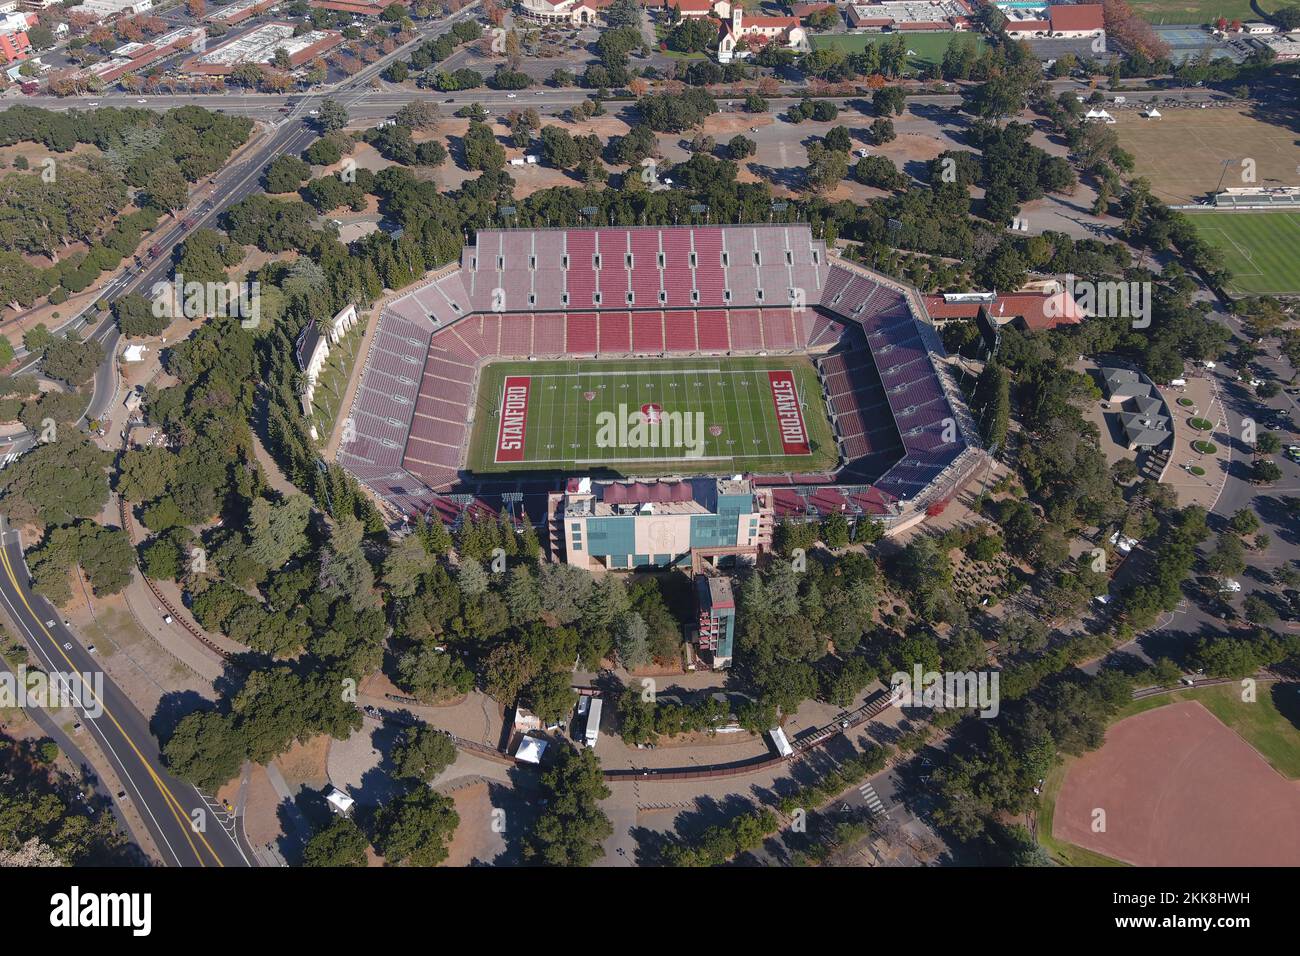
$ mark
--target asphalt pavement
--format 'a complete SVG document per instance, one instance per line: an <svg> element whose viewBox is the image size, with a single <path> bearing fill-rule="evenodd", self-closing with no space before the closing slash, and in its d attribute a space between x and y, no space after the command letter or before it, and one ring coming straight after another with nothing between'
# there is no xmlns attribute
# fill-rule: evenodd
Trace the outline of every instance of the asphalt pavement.
<svg viewBox="0 0 1300 956"><path fill-rule="evenodd" d="M230 817L194 787L175 778L163 766L159 746L145 718L71 629L63 624L60 612L32 591L19 533L0 517L0 602L23 634L41 666L49 673L104 675L100 691L84 685L76 707L85 726L111 762L125 793L112 799L134 802L166 864L184 866L252 866L253 855L241 844L239 821Z"/></svg>

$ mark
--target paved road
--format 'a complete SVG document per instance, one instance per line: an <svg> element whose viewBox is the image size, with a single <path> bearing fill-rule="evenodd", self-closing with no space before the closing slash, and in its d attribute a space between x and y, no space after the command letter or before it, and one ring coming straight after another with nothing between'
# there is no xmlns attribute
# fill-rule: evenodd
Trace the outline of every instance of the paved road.
<svg viewBox="0 0 1300 956"><path fill-rule="evenodd" d="M84 723L110 761L129 799L136 805L167 865L187 866L252 866L253 857L240 842L238 820L225 814L194 787L175 778L163 768L159 746L143 716L69 627L64 626L59 612L31 590L19 534L0 517L0 600L35 652L37 660L48 672L103 674L102 692L87 691L91 698L82 700L77 708ZM202 820L201 830L194 821Z"/></svg>
<svg viewBox="0 0 1300 956"><path fill-rule="evenodd" d="M0 101L0 108L18 104L42 107L54 111L85 109L91 101L102 107L134 107L161 110L193 105L268 122L279 121L282 107L293 109L305 101L317 101L332 96L344 102L354 120L385 119L413 100L425 100L453 107L476 102L489 109L528 105L559 112L591 97L591 91L579 89L525 89L515 94L483 88L452 93L395 86L377 79L377 74L395 57L409 51L409 45L371 66L337 88L306 94L274 94L240 93L153 95L145 97L123 93L78 97L31 96ZM1149 94L1128 94L1131 102L1143 101L1152 95L1194 103L1225 98L1210 90L1190 88ZM909 95L908 104L953 106L961 104L963 97L955 93ZM798 89L790 88L786 94L767 98L777 108L803 99ZM1054 92L1088 91L1072 80L1053 82ZM818 97L840 103L864 100L861 95ZM448 29L464 12L439 24ZM725 101L727 95L718 91L717 97ZM437 30L427 36L435 36L444 31Z"/></svg>

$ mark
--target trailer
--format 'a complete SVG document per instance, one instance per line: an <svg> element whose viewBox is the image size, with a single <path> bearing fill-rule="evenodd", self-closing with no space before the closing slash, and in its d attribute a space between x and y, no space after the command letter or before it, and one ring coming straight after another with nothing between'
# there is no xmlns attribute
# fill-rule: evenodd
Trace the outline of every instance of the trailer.
<svg viewBox="0 0 1300 956"><path fill-rule="evenodd" d="M587 747L594 748L598 740L600 719L602 710L602 699L598 697L591 697L587 710L586 721L584 727L584 741Z"/></svg>

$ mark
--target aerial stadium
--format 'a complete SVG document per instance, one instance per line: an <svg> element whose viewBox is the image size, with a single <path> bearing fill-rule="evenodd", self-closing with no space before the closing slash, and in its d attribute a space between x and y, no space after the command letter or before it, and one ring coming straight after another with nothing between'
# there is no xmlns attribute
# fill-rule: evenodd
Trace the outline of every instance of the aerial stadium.
<svg viewBox="0 0 1300 956"><path fill-rule="evenodd" d="M506 510L545 527L552 557L587 566L624 567L671 564L697 553L760 550L769 542L773 518L816 519L833 511L899 528L937 511L985 458L937 334L916 290L832 255L806 224L481 230L456 262L383 302L336 459L391 509L407 517L434 511L450 522L467 509Z"/></svg>

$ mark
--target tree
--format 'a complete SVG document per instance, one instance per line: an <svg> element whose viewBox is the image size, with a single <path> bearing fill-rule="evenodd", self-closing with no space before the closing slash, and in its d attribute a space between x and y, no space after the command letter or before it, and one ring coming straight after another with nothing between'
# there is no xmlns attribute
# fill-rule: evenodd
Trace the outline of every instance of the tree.
<svg viewBox="0 0 1300 956"><path fill-rule="evenodd" d="M440 111L437 104L427 100L412 100L402 107L397 113L394 120L397 125L406 127L413 130L421 130L435 128L440 120Z"/></svg>
<svg viewBox="0 0 1300 956"><path fill-rule="evenodd" d="M392 757L395 776L412 778L428 784L454 762L457 754L452 738L447 734L426 725L421 724L407 729L393 749Z"/></svg>
<svg viewBox="0 0 1300 956"><path fill-rule="evenodd" d="M165 310L159 310L157 315L153 303L137 293L130 293L116 300L112 306L115 319L122 334L129 337L159 336L171 322Z"/></svg>
<svg viewBox="0 0 1300 956"><path fill-rule="evenodd" d="M419 785L381 808L375 815L375 848L391 865L435 866L443 862L448 855L447 846L460 822L451 799Z"/></svg>
<svg viewBox="0 0 1300 956"><path fill-rule="evenodd" d="M1273 461L1265 459L1259 459L1254 462L1252 477L1255 482L1266 484L1281 480L1282 476L1281 470Z"/></svg>
<svg viewBox="0 0 1300 956"><path fill-rule="evenodd" d="M394 597L409 597L415 594L420 580L425 574L432 570L436 562L434 556L429 553L421 536L417 534L410 534L401 539L398 544L391 549L385 558L383 568L383 582Z"/></svg>
<svg viewBox="0 0 1300 956"><path fill-rule="evenodd" d="M547 799L544 811L531 832L524 838L523 853L525 861L547 866L587 867L604 855L603 843L613 832L613 826L598 804L612 793L604 782L599 763L593 750L585 748L580 751L561 745L555 764L541 775L540 784Z"/></svg>
<svg viewBox="0 0 1300 956"><path fill-rule="evenodd" d="M869 129L873 145L883 145L892 141L897 137L892 120L885 118L877 118L872 123Z"/></svg>
<svg viewBox="0 0 1300 956"><path fill-rule="evenodd" d="M728 155L732 160L739 161L746 159L756 154L757 150L757 145L755 141L742 135L735 135L728 143Z"/></svg>
<svg viewBox="0 0 1300 956"><path fill-rule="evenodd" d="M639 26L641 19L641 9L636 0L614 0L604 11L604 18L610 28L631 27Z"/></svg>
<svg viewBox="0 0 1300 956"><path fill-rule="evenodd" d="M250 512L248 556L269 569L279 568L309 546L306 533L311 514L311 499L301 494L293 494L276 505L261 497L254 500Z"/></svg>
<svg viewBox="0 0 1300 956"><path fill-rule="evenodd" d="M180 720L162 750L163 759L170 770L181 778L213 792L237 775L244 758L243 750L229 720L214 711L206 710L189 713Z"/></svg>
<svg viewBox="0 0 1300 956"><path fill-rule="evenodd" d="M62 380L75 387L85 384L90 381L99 365L103 362L105 355L103 347L94 341L81 342L71 338L55 338L45 351L43 369L47 375Z"/></svg>
<svg viewBox="0 0 1300 956"><path fill-rule="evenodd" d="M330 133L344 128L347 124L349 117L347 110L337 101L331 98L327 98L320 105L318 114L315 118L315 124L322 133Z"/></svg>
<svg viewBox="0 0 1300 956"><path fill-rule="evenodd" d="M810 189L819 193L833 188L848 174L848 155L844 152L826 147L821 143L814 143L808 149L808 165L806 169L807 182Z"/></svg>
<svg viewBox="0 0 1300 956"><path fill-rule="evenodd" d="M464 159L466 168L472 170L492 170L499 169L505 165L505 151L486 124L478 121L471 121L463 139Z"/></svg>
<svg viewBox="0 0 1300 956"><path fill-rule="evenodd" d="M877 117L887 117L892 114L902 115L906 108L906 96L904 90L897 86L886 86L877 90L873 95L872 105Z"/></svg>
<svg viewBox="0 0 1300 956"><path fill-rule="evenodd" d="M649 662L650 657L648 645L649 633L648 627L641 615L635 612L628 612L619 620L616 632L615 641L620 661L626 669L632 670Z"/></svg>
<svg viewBox="0 0 1300 956"><path fill-rule="evenodd" d="M311 166L299 157L285 154L276 157L268 167L264 182L266 190L271 193L285 193L297 190L301 184L311 176Z"/></svg>
<svg viewBox="0 0 1300 956"><path fill-rule="evenodd" d="M854 178L865 185L890 190L901 190L907 188L908 178L896 168L888 158L881 156L868 156L860 159L854 167Z"/></svg>
<svg viewBox="0 0 1300 956"><path fill-rule="evenodd" d="M337 816L325 827L316 831L305 845L303 853L303 867L366 867L368 841L359 826L349 817Z"/></svg>
<svg viewBox="0 0 1300 956"><path fill-rule="evenodd" d="M13 522L38 521L46 524L65 525L80 517L89 517L99 513L107 503L109 492L107 474L112 455L99 449L68 429L63 429L65 436L53 442L40 445L0 472L0 501L4 502L8 516Z"/></svg>
<svg viewBox="0 0 1300 956"><path fill-rule="evenodd" d="M577 700L577 695L571 685L571 680L568 672L556 670L543 673L528 686L526 696L535 714L545 722L551 723L571 712Z"/></svg>
<svg viewBox="0 0 1300 956"><path fill-rule="evenodd" d="M1248 508L1244 508L1234 513L1230 521L1230 528L1239 535L1250 535L1257 531L1260 526L1259 518Z"/></svg>

